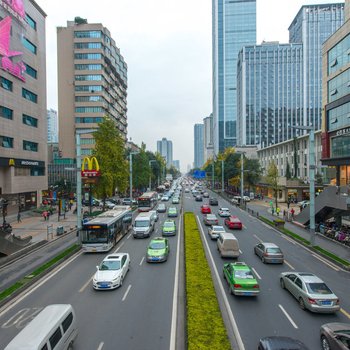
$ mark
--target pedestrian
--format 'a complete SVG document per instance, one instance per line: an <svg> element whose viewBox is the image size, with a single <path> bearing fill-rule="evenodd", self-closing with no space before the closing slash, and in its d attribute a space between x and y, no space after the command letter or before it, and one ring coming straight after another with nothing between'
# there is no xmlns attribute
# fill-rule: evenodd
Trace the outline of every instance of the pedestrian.
<svg viewBox="0 0 350 350"><path fill-rule="evenodd" d="M44 221L48 220L47 219L47 211L45 210L42 215L43 215Z"/></svg>
<svg viewBox="0 0 350 350"><path fill-rule="evenodd" d="M290 204L290 199L288 199L287 203L287 207L289 210Z"/></svg>
<svg viewBox="0 0 350 350"><path fill-rule="evenodd" d="M47 221L49 221L50 213L50 211L47 211L47 216L46 214Z"/></svg>
<svg viewBox="0 0 350 350"><path fill-rule="evenodd" d="M21 220L21 216L20 212L18 212L17 217L17 221L18 223L23 222Z"/></svg>
<svg viewBox="0 0 350 350"><path fill-rule="evenodd" d="M286 210L284 208L283 213L283 219L287 218L286 217Z"/></svg>
<svg viewBox="0 0 350 350"><path fill-rule="evenodd" d="M274 214L274 207L271 207L271 210L273 216Z"/></svg>
<svg viewBox="0 0 350 350"><path fill-rule="evenodd" d="M291 210L292 221L293 219L294 221L294 215L295 211L293 207Z"/></svg>
<svg viewBox="0 0 350 350"><path fill-rule="evenodd" d="M277 206L276 211L277 216L279 216L280 210L279 206L278 208Z"/></svg>

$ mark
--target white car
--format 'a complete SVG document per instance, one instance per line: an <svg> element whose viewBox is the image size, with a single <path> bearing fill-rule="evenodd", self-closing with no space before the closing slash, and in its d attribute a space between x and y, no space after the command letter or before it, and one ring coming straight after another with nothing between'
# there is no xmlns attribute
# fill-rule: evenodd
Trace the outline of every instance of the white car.
<svg viewBox="0 0 350 350"><path fill-rule="evenodd" d="M95 290L99 290L114 289L118 287L122 286L123 281L130 267L130 257L128 253L114 253L106 256L103 260L99 266L96 266L97 270L93 278L93 287Z"/></svg>
<svg viewBox="0 0 350 350"><path fill-rule="evenodd" d="M231 216L230 212L228 208L220 208L218 214L221 217L229 217Z"/></svg>
<svg viewBox="0 0 350 350"><path fill-rule="evenodd" d="M246 202L250 202L250 200L251 200L249 196L243 196L243 200Z"/></svg>
<svg viewBox="0 0 350 350"><path fill-rule="evenodd" d="M168 201L169 200L169 196L163 195L161 199L161 201Z"/></svg>
<svg viewBox="0 0 350 350"><path fill-rule="evenodd" d="M208 230L208 234L212 240L216 239L218 238L220 233L225 232L226 232L224 227L223 226L219 226L213 225Z"/></svg>

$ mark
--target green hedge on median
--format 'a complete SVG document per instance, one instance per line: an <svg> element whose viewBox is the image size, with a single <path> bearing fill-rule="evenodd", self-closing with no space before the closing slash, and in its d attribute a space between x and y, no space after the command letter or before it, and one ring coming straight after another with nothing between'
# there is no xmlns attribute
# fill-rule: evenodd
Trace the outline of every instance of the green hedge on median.
<svg viewBox="0 0 350 350"><path fill-rule="evenodd" d="M212 280L209 266L207 261L197 225L194 213L184 213L185 248L186 280L187 316L187 330L188 350L213 349L221 349L219 350L232 349L227 335L226 330L221 314Z"/></svg>

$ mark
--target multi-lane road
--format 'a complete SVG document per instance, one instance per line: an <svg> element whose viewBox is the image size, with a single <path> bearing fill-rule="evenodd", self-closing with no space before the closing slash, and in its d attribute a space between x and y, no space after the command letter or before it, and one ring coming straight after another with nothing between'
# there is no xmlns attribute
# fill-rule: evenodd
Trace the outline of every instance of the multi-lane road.
<svg viewBox="0 0 350 350"><path fill-rule="evenodd" d="M74 349L153 349L183 349L185 344L175 337L183 327L183 322L177 320L177 292L182 297L184 288L181 278L178 291L179 275L178 262L184 260L180 248L182 236L182 220L180 216L177 220L178 234L169 238L171 251L167 262L158 264L148 264L145 260L146 250L150 239L134 239L130 233L122 239L113 250L130 253L131 259L131 267L121 288L113 291L93 291L91 280L96 268L106 254L77 254L44 279L40 283L9 305L0 309L0 348L4 348L9 341L46 305L57 303L71 303L76 311L79 325L79 333ZM350 322L350 274L319 257L246 213L219 198L219 206L211 208L216 215L220 206L230 208L232 214L238 215L244 225L243 231L233 231L239 241L241 252L240 261L244 261L253 268L259 281L261 292L257 298L236 297L229 294L228 287L222 276L223 263L230 261L219 257L215 241L210 240L200 212L200 206L208 201L195 202L191 193L183 193L182 205L184 211L193 211L197 216L200 230L217 289L217 295L228 316L226 318L229 332L235 335L243 350L256 349L259 338L270 335L287 335L301 340L311 349L320 349L319 332L320 325L329 322ZM334 315L326 315L314 314L300 309L297 302L286 290L282 290L279 284L279 274L284 271L306 271L314 273L323 279L340 298L341 311ZM253 247L260 241L274 242L284 250L286 262L282 265L265 265L253 254ZM152 237L161 235L161 227L167 214L161 214Z"/></svg>

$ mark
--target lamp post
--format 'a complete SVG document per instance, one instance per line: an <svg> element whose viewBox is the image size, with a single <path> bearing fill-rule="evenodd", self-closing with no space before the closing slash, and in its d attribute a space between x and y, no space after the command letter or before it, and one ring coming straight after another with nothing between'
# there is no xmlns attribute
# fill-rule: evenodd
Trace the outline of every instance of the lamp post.
<svg viewBox="0 0 350 350"><path fill-rule="evenodd" d="M151 171L150 171L149 184L149 190L151 190L151 175L152 177ZM152 170L151 166L152 162L158 162L155 160L150 160L149 163L150 170L151 170Z"/></svg>
<svg viewBox="0 0 350 350"><path fill-rule="evenodd" d="M129 157L129 168L130 176L129 180L130 184L130 200L132 201L133 196L132 195L132 190L133 174L132 163L133 159L132 156L137 154L140 152L130 152Z"/></svg>
<svg viewBox="0 0 350 350"><path fill-rule="evenodd" d="M222 170L221 168L222 172L222 192L224 192L224 160L221 160Z"/></svg>
<svg viewBox="0 0 350 350"><path fill-rule="evenodd" d="M81 216L82 202L82 198L81 183L82 185L81 176L81 148L80 135L85 134L91 134L97 131L96 129L87 129L83 130L76 130L76 148L77 170L77 190L76 188L77 194L77 228L78 234L82 227Z"/></svg>
<svg viewBox="0 0 350 350"><path fill-rule="evenodd" d="M315 171L316 167L315 162L315 145L314 128L311 126L291 126L295 129L305 130L309 131L309 184L310 206L310 212L309 210L310 216L310 242L311 246L315 246Z"/></svg>

